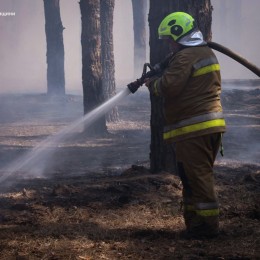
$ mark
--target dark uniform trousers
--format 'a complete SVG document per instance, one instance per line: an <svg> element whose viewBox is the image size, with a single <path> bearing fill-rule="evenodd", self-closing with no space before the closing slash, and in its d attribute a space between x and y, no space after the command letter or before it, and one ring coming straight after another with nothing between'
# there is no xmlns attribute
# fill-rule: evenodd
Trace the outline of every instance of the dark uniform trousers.
<svg viewBox="0 0 260 260"><path fill-rule="evenodd" d="M217 234L219 229L219 209L214 186L213 166L221 141L221 133L214 133L185 140L174 143L174 148L176 156L177 166L177 171L182 181L183 187L184 221L185 220L187 231L195 235L201 236L200 235L213 236Z"/></svg>

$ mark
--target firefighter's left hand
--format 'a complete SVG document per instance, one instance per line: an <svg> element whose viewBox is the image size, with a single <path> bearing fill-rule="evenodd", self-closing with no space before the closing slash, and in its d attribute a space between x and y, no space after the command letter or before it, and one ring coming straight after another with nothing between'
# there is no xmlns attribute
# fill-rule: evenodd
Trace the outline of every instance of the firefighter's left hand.
<svg viewBox="0 0 260 260"><path fill-rule="evenodd" d="M155 77L148 78L144 80L145 82L145 86L149 88L150 86L151 88L151 86L154 81L158 79L158 77L157 76L153 76Z"/></svg>

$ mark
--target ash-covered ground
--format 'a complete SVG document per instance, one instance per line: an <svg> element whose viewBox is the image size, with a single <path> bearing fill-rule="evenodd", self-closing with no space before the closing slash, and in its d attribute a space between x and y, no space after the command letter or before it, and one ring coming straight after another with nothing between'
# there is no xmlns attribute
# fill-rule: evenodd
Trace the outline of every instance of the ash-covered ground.
<svg viewBox="0 0 260 260"><path fill-rule="evenodd" d="M222 231L220 237L212 240L185 240L179 235L184 226L181 209L181 184L179 178L172 173L150 174L149 170L150 116L150 104L148 92L142 90L125 98L118 107L121 121L108 124L109 135L101 137L90 137L77 132L47 148L26 167L20 169L16 172L11 171L13 165L23 163L18 160L47 138L65 128L83 115L82 96L70 95L60 99L52 100L43 94L0 95L0 259L228 259L258 259L260 255L259 248L260 220L259 187L260 181L259 160L260 120L259 89L247 90L227 90L223 89L222 99L228 128L224 138L225 157L218 156L215 168L216 188L219 196L221 211L220 219Z"/></svg>

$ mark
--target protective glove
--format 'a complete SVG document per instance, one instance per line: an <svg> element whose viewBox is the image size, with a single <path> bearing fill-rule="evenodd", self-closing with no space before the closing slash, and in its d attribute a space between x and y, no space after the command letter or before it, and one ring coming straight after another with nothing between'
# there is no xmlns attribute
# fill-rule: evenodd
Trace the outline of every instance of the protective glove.
<svg viewBox="0 0 260 260"><path fill-rule="evenodd" d="M151 86L152 88L153 83L160 77L157 76L156 76L149 78L145 79L145 84L148 88L149 90Z"/></svg>
<svg viewBox="0 0 260 260"><path fill-rule="evenodd" d="M150 78L146 80L145 79L145 84L148 88L151 94L158 96L159 96L159 95L157 87L157 80L160 78L157 76L153 76L155 77Z"/></svg>

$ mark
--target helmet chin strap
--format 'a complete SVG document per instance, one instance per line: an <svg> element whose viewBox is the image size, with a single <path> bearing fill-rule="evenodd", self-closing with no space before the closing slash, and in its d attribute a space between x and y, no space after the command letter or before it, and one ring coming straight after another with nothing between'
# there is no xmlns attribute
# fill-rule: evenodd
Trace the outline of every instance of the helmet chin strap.
<svg viewBox="0 0 260 260"><path fill-rule="evenodd" d="M219 44L214 42L207 42L207 45L211 48L220 52L226 55L235 60L247 68L259 77L260 77L260 69L256 66L239 55L227 48L222 45Z"/></svg>

